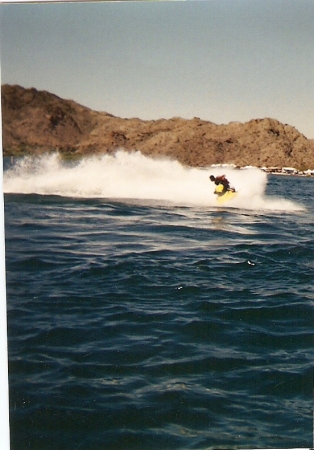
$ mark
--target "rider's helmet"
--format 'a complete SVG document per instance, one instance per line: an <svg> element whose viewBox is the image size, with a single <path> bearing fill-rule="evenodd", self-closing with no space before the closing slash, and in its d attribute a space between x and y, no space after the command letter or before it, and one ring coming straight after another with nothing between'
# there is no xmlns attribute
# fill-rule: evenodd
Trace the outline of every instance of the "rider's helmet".
<svg viewBox="0 0 314 450"><path fill-rule="evenodd" d="M215 177L213 175L209 175L211 176L209 177L211 181L215 181Z"/></svg>

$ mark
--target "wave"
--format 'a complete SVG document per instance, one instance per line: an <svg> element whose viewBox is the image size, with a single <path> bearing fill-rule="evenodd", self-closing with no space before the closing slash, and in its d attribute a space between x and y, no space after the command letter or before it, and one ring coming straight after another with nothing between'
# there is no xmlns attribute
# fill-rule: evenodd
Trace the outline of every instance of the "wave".
<svg viewBox="0 0 314 450"><path fill-rule="evenodd" d="M209 175L218 175L224 173L238 192L237 196L228 206L242 209L284 211L301 211L303 207L286 199L265 196L267 181L267 175L262 171L256 168L241 170L214 167L206 168L189 168L182 165L177 161L166 159L158 159L145 156L139 152L129 153L120 149L115 154L86 157L76 162L64 162L58 153L48 154L35 157L25 157L20 159L3 174L3 193L53 195L80 198L96 198L154 200L179 205L217 207L216 198L214 192L214 186L209 180Z"/></svg>

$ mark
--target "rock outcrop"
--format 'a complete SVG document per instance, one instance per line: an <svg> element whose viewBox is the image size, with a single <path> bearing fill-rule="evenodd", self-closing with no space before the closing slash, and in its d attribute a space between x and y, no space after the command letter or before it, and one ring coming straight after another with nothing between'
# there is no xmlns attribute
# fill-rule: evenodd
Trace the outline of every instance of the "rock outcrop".
<svg viewBox="0 0 314 450"><path fill-rule="evenodd" d="M111 153L120 148L130 151L140 150L144 155L173 158L188 166L207 166L213 164L231 163L240 166L253 165L258 167L269 166L289 166L301 169L314 169L314 144L292 126L271 118L255 119L245 123L232 122L226 125L219 125L196 118L190 120L179 118L152 120L145 121L138 118L127 119L116 117L105 112L97 112L78 104L71 100L64 100L51 93L9 85L2 85L2 110L3 152L4 156L34 154L57 150L65 157L77 157L100 153Z"/></svg>

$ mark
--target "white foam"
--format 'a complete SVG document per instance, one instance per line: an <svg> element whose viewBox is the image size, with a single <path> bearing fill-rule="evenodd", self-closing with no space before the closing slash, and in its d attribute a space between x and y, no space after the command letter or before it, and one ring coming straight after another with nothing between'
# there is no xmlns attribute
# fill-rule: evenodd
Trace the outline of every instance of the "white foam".
<svg viewBox="0 0 314 450"><path fill-rule="evenodd" d="M214 192L214 185L209 179L209 175L225 174L238 193L237 197L228 205L232 207L259 210L298 211L304 209L299 205L284 199L264 196L267 182L267 175L261 170L254 168L243 170L238 170L226 167L222 168L215 167L206 169L188 168L173 160L146 157L139 152L129 153L121 150L113 155L103 155L84 158L75 164L66 163L56 154L43 155L35 158L27 157L17 161L15 165L5 172L3 178L5 193L15 193L53 195L88 198L140 199L165 201L180 205L217 206Z"/></svg>

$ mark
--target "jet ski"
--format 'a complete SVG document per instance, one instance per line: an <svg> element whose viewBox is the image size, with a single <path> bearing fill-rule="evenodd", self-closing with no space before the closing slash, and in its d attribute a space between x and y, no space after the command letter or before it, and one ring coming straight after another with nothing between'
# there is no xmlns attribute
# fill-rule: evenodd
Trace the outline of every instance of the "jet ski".
<svg viewBox="0 0 314 450"><path fill-rule="evenodd" d="M226 191L225 190L224 186L222 184L218 184L215 189L214 193L216 194L217 203L220 205L230 201L237 196L237 192L231 189Z"/></svg>

